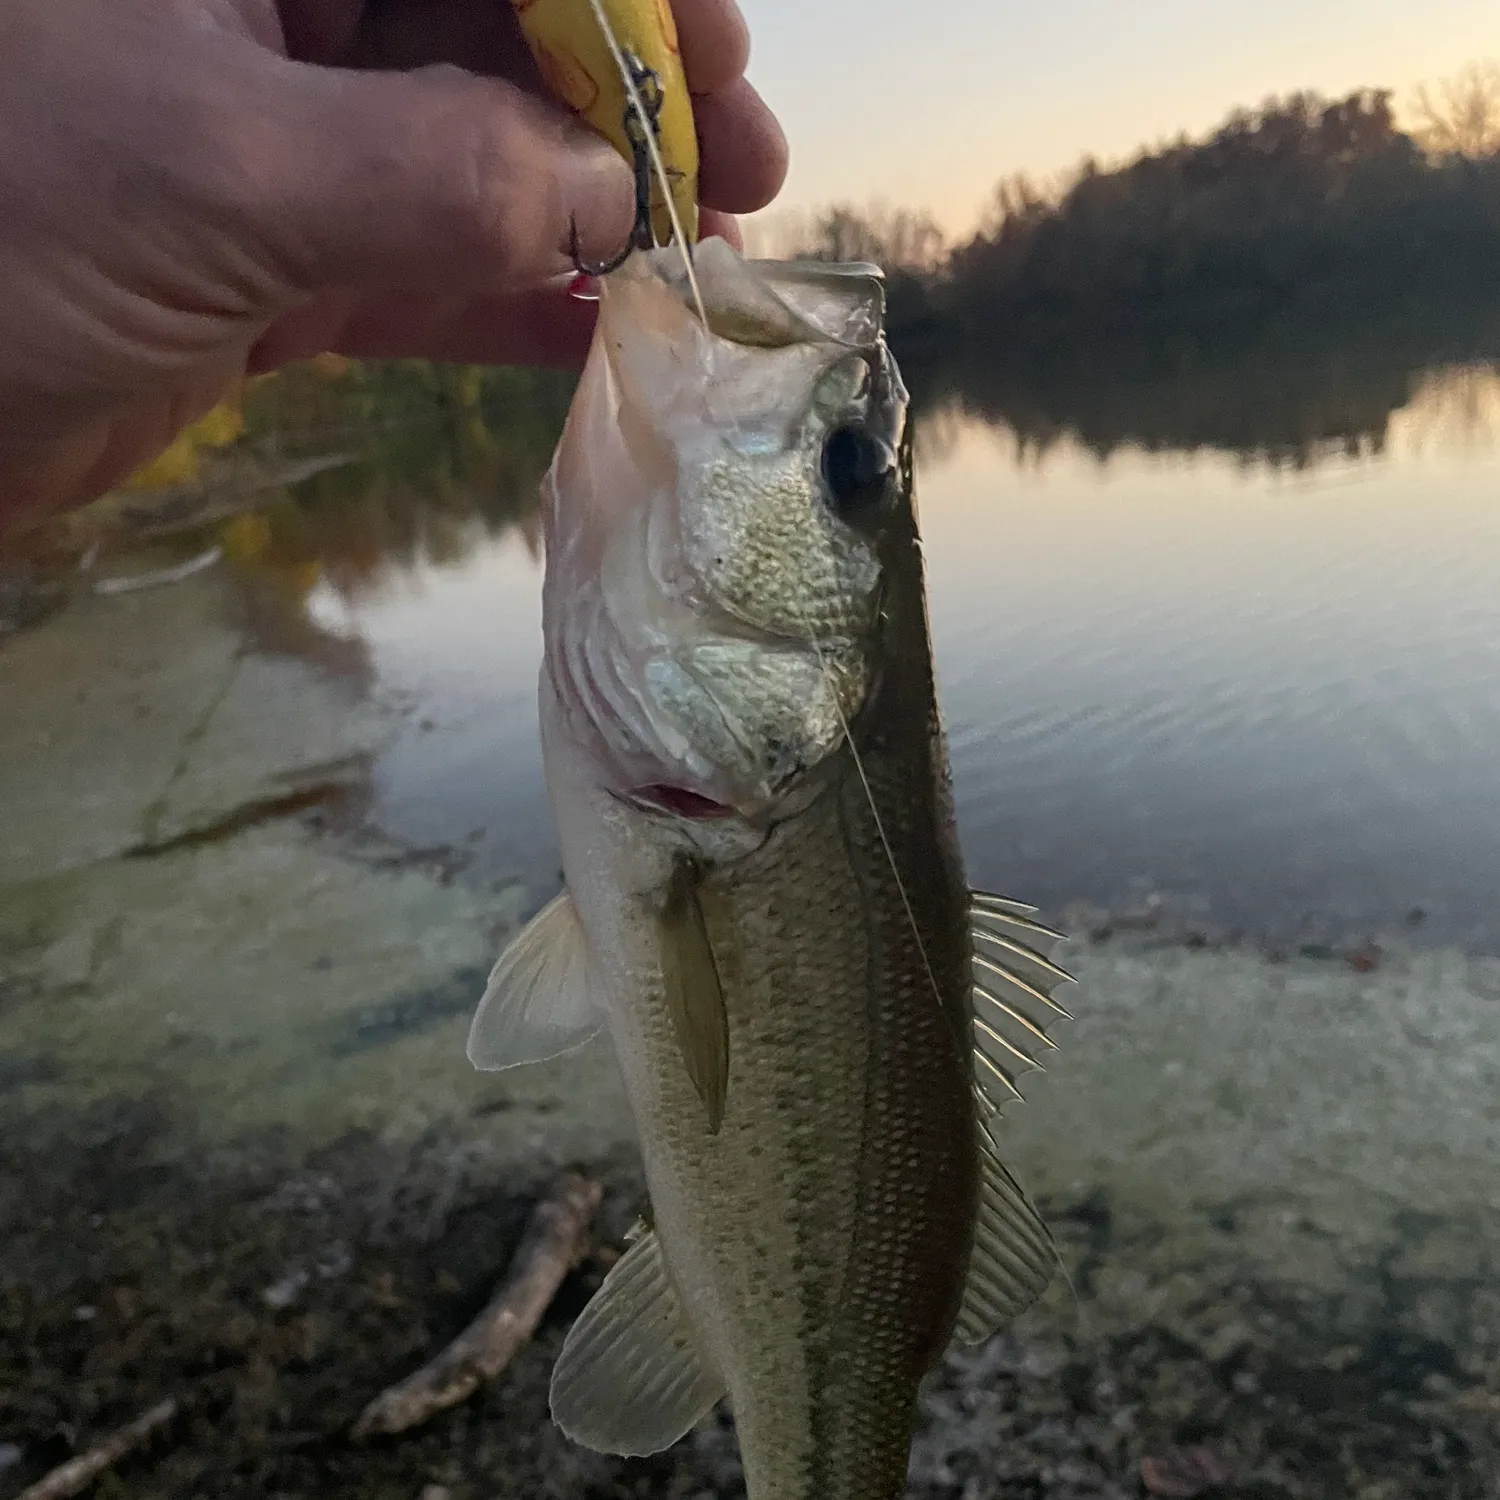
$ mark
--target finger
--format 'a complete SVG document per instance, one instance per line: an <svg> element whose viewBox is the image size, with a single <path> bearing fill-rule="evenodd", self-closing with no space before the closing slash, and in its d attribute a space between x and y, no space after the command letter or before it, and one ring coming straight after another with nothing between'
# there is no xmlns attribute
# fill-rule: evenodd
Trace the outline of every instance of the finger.
<svg viewBox="0 0 1500 1500"><path fill-rule="evenodd" d="M505 78L541 90L541 80L512 5L505 0L384 0L379 4L366 4L349 59L357 66L409 70L437 63L448 63L485 76Z"/></svg>
<svg viewBox="0 0 1500 1500"><path fill-rule="evenodd" d="M788 170L788 146L780 125L751 84L742 78L720 92L693 99L701 153L699 196L704 205L729 213L749 213L768 205L780 190Z"/></svg>
<svg viewBox="0 0 1500 1500"><path fill-rule="evenodd" d="M511 5L499 0L392 0L361 6L358 0L281 0L283 23L295 55L380 69L410 69L446 62L485 76L504 77L538 97L550 97L540 78ZM704 161L702 198L707 206L745 213L772 201L786 175L786 141L773 115L742 75L749 55L749 30L734 0L675 0L674 10L685 71L694 94Z"/></svg>
<svg viewBox="0 0 1500 1500"><path fill-rule="evenodd" d="M345 288L309 299L291 312L277 319L253 345L247 358L247 373L252 376L264 374L292 362L335 351L361 297L360 293Z"/></svg>
<svg viewBox="0 0 1500 1500"><path fill-rule="evenodd" d="M710 94L727 88L744 74L749 61L750 37L745 20L734 0L673 0L672 9L678 33L680 55L691 92Z"/></svg>
<svg viewBox="0 0 1500 1500"><path fill-rule="evenodd" d="M744 246L743 235L737 219L733 216L713 210L704 210L700 216L699 239L718 238L726 240L738 251L743 252Z"/></svg>
<svg viewBox="0 0 1500 1500"><path fill-rule="evenodd" d="M280 0L281 22L293 56L321 63L344 62L404 70L437 62L450 62L472 71L510 77L529 56L513 7L504 0L387 0L376 6L359 0ZM675 0L673 10L685 72L693 92L713 92L726 87L746 71L750 46L748 28L734 0Z"/></svg>
<svg viewBox="0 0 1500 1500"><path fill-rule="evenodd" d="M401 299L365 304L355 310L335 350L357 358L386 359L416 357L415 351L424 350L422 357L444 362L579 368L585 359L597 317L597 303L573 298L559 285L516 296L482 295L463 302L426 306L419 300Z"/></svg>
<svg viewBox="0 0 1500 1500"><path fill-rule="evenodd" d="M493 364L532 364L576 369L586 356L597 312L596 304L568 295L566 282L514 296L487 294L447 297L389 291L363 295L342 289L313 299L275 323L251 350L248 373L258 374L329 351L362 358L409 358ZM702 216L700 238L722 237L742 252L743 239L739 223L731 216L709 210Z"/></svg>
<svg viewBox="0 0 1500 1500"><path fill-rule="evenodd" d="M597 304L569 296L563 284L519 294L483 294L448 297L387 291L358 296L345 292L333 293L286 316L262 338L250 355L250 373L261 373L326 351L370 359L420 358L444 362L524 365L578 368L586 356L597 314Z"/></svg>
<svg viewBox="0 0 1500 1500"><path fill-rule="evenodd" d="M541 104L508 83L478 78L449 67L412 73L346 73L282 64L297 77L276 115L283 145L271 159L269 199L260 216L282 254L290 280L305 295L335 287L441 285L459 292L513 292L538 285L568 270L572 226L576 224L579 252L588 259L607 258L625 242L634 219L633 186L629 169L613 148L558 109Z"/></svg>

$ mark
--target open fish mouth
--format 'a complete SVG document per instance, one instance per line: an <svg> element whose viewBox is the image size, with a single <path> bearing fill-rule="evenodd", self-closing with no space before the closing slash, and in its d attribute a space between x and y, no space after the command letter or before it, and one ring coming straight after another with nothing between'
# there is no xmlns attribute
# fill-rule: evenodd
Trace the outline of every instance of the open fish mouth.
<svg viewBox="0 0 1500 1500"><path fill-rule="evenodd" d="M786 767L781 774L759 785L745 788L743 796L730 793L730 799L674 781L650 781L611 793L615 800L638 811L693 823L709 823L733 820L764 828L801 809L821 791L827 780L827 762L812 764L800 761Z"/></svg>
<svg viewBox="0 0 1500 1500"><path fill-rule="evenodd" d="M652 783L634 789L623 798L633 805L648 811L662 812L695 822L736 817L735 808L685 787L668 783Z"/></svg>

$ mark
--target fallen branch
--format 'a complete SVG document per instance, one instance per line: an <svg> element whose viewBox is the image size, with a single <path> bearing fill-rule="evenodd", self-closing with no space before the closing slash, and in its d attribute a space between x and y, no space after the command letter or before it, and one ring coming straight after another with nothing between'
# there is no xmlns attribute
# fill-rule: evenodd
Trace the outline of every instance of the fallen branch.
<svg viewBox="0 0 1500 1500"><path fill-rule="evenodd" d="M92 590L96 595L113 596L183 581L217 563L223 557L223 548L216 545L179 564L136 575L104 578L93 583Z"/></svg>
<svg viewBox="0 0 1500 1500"><path fill-rule="evenodd" d="M564 1175L534 1211L504 1282L475 1320L430 1362L368 1404L351 1431L355 1438L403 1432L469 1397L482 1383L498 1377L533 1334L563 1280L585 1253L589 1226L601 1197L600 1184L571 1173Z"/></svg>
<svg viewBox="0 0 1500 1500"><path fill-rule="evenodd" d="M177 1415L178 1403L175 1398L167 1398L130 1423L116 1430L84 1453L62 1464L17 1496L15 1500L65 1500L80 1493L97 1477L144 1443Z"/></svg>

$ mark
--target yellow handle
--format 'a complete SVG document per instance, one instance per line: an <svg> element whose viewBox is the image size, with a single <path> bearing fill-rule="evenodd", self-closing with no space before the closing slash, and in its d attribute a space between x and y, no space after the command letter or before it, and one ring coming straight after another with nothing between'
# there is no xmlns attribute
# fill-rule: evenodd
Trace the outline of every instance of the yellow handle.
<svg viewBox="0 0 1500 1500"><path fill-rule="evenodd" d="M632 146L625 127L629 97L590 0L511 0L528 44L547 83L556 95L617 148L627 161L633 161ZM660 152L672 190L672 199L686 236L695 242L698 234L698 148L692 106L678 48L676 28L668 0L600 0L619 47L657 76L662 100L657 129ZM652 182L652 226L659 245L672 240L671 222L660 181Z"/></svg>

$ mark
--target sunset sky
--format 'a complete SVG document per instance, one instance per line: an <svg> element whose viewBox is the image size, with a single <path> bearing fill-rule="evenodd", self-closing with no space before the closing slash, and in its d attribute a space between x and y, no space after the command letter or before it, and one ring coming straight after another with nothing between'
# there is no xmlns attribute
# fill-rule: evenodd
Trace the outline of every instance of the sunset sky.
<svg viewBox="0 0 1500 1500"><path fill-rule="evenodd" d="M755 37L751 76L784 120L792 146L792 173L777 209L801 209L839 199L864 202L876 197L930 209L953 232L971 225L997 177L1019 169L1045 177L1091 152L1106 160L1184 130L1211 128L1233 107L1306 86L1334 95L1362 85L1393 87L1401 101L1420 83L1448 76L1471 60L1500 56L1500 0L1123 0L742 0Z"/></svg>

